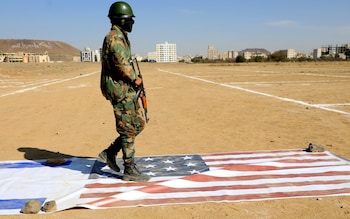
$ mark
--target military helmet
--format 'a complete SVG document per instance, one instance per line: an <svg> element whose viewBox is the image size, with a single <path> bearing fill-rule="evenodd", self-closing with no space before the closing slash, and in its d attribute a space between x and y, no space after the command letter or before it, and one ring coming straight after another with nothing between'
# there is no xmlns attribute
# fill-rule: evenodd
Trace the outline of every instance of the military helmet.
<svg viewBox="0 0 350 219"><path fill-rule="evenodd" d="M133 11L131 7L128 3L121 1L120 1L113 3L110 7L108 16L110 19L117 18L130 18L135 17L133 13Z"/></svg>

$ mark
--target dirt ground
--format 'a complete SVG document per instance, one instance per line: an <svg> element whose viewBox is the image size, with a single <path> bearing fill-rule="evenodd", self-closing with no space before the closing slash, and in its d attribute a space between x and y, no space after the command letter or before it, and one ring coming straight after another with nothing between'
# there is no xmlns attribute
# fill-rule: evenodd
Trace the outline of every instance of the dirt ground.
<svg viewBox="0 0 350 219"><path fill-rule="evenodd" d="M144 131L136 140L136 156L174 154L224 152L306 148L310 142L323 145L331 152L350 159L350 62L345 62L318 63L260 63L221 65L140 63L147 94L150 121ZM57 152L71 156L81 156L94 157L116 137L114 118L111 106L102 96L99 89L100 63L62 63L38 64L0 63L0 107L1 147L0 160L44 159L55 156ZM350 218L350 196L341 197L304 198L246 202L193 204L99 210L73 209L46 215L30 215L12 216L6 218L284 218L288 219L301 218Z"/></svg>

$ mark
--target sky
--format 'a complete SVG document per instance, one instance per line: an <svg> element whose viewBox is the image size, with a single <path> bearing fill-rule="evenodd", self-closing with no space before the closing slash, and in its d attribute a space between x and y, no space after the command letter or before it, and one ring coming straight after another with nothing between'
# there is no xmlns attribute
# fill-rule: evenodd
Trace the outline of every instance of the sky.
<svg viewBox="0 0 350 219"><path fill-rule="evenodd" d="M350 7L350 0L344 0L220 0L129 0L128 2L131 6L136 17L133 30L129 35L133 54L139 54L143 56L156 50L156 44L168 42L177 44L177 54L181 56L202 54L206 56L208 46L211 45L218 49L220 53L231 51L238 51L250 48L264 48L271 52L286 49L294 49L298 52L309 54L313 49L325 46L346 44L350 43L350 16L348 15ZM28 39L62 41L67 43L80 50L87 48L98 49L102 46L103 39L110 29L111 25L107 16L110 5L116 1L106 0L1 0L0 15L0 39Z"/></svg>

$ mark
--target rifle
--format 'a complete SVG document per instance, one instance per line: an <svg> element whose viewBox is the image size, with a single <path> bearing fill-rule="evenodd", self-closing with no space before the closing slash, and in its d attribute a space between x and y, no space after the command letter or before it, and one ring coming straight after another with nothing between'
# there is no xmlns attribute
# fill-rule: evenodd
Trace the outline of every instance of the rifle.
<svg viewBox="0 0 350 219"><path fill-rule="evenodd" d="M130 61L132 67L135 73L137 73L138 76L138 77L142 79L142 81L141 85L137 87L137 91L134 100L135 104L138 100L138 98L140 98L142 103L142 108L143 106L146 122L147 124L149 120L149 119L147 115L148 110L147 109L147 102L145 89L144 87L142 75L139 67L138 62L136 58L132 58ZM137 71L135 70L134 63L136 63Z"/></svg>

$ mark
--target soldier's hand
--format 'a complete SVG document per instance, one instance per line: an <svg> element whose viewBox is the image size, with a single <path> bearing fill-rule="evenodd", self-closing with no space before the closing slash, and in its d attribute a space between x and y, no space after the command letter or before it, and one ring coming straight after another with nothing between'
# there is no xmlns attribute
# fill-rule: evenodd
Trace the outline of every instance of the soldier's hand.
<svg viewBox="0 0 350 219"><path fill-rule="evenodd" d="M138 77L134 82L135 86L140 86L142 83L142 79Z"/></svg>

